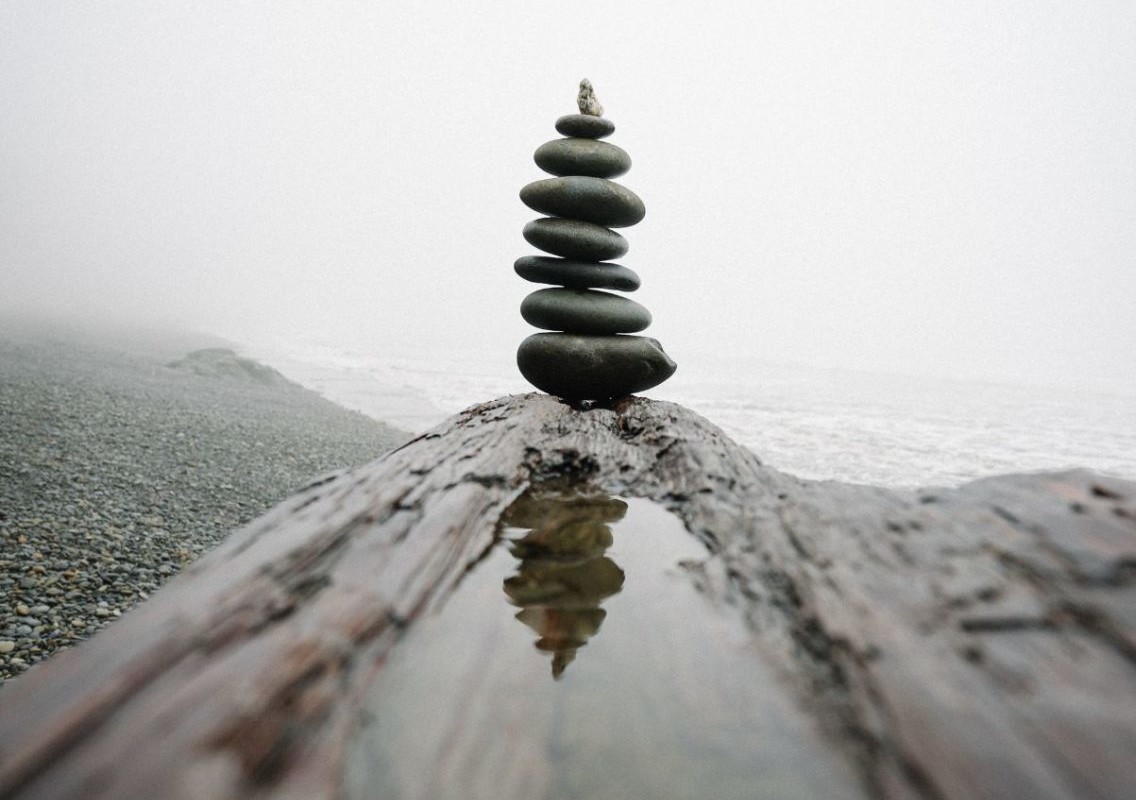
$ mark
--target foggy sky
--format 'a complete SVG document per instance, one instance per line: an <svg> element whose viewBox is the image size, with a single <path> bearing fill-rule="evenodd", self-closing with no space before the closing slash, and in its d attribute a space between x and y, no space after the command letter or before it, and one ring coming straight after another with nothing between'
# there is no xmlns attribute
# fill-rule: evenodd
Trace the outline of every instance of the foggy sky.
<svg viewBox="0 0 1136 800"><path fill-rule="evenodd" d="M561 114L572 113L578 79L589 77L634 165L619 181L644 198L648 218L624 232L632 246L623 263L641 273L643 288L634 296L655 315L650 331L681 364L713 350L815 365L1080 385L1136 386L1136 4L1125 2L699 3L682 6L642 2L505 3L63 2L5 0L0 6L0 313L22 310L169 321L232 335L300 332L391 351L417 341L500 352L507 361L529 329L517 310L530 285L512 273L513 259L536 252L520 237L523 223L535 217L516 197L522 185L543 176L531 159Z"/></svg>

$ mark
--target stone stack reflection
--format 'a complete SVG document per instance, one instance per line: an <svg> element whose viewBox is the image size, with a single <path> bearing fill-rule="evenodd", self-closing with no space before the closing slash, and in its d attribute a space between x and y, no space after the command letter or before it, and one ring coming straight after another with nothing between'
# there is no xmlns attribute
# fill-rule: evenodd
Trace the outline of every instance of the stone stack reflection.
<svg viewBox="0 0 1136 800"><path fill-rule="evenodd" d="M536 648L552 654L552 674L558 680L581 648L598 632L607 612L600 607L603 600L621 591L625 574L605 553L614 540L608 523L622 519L628 508L623 501L602 496L590 498L575 495L529 494L514 502L502 520L510 527L528 529L528 533L510 542L510 552L521 561L517 573L504 581L504 589L513 604L522 607L515 617L538 634Z"/></svg>

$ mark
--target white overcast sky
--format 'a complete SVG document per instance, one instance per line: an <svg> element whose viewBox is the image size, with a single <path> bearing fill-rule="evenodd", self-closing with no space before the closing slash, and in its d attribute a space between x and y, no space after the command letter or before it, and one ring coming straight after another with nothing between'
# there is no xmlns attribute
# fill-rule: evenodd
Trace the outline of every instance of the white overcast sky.
<svg viewBox="0 0 1136 800"><path fill-rule="evenodd" d="M638 297L655 315L650 331L682 365L708 350L808 364L1060 383L1133 385L1136 373L1136 3L1128 2L608 2L105 2L0 1L0 307L174 321L220 331L303 333L394 351L412 341L512 351L531 330L518 316L519 301L534 287L512 273L513 259L533 252L520 235L531 213L517 199L520 186L543 176L530 159L559 115L572 112L578 79L590 77L635 165L620 181L645 199L647 219L624 232L632 244L624 263L643 277Z"/></svg>

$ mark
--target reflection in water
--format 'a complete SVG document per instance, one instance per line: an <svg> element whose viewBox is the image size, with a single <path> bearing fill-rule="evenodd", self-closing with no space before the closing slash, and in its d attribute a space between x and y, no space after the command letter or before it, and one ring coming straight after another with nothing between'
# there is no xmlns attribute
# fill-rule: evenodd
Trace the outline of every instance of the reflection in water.
<svg viewBox="0 0 1136 800"><path fill-rule="evenodd" d="M503 520L508 527L526 529L528 533L510 540L510 553L520 561L516 574L504 580L504 590L512 603L522 608L515 617L540 635L535 647L552 655L552 675L559 679L580 648L597 633L606 615L600 605L603 600L621 591L624 580L624 572L604 553L614 542L608 523L623 519L628 505L621 500L602 496L591 497L547 491L530 491L515 502L505 513Z"/></svg>
<svg viewBox="0 0 1136 800"><path fill-rule="evenodd" d="M804 715L738 614L713 606L695 588L688 572L674 569L681 561L706 558L706 552L673 513L645 499L568 498L548 493L522 499L508 511L495 546L464 577L448 601L421 615L387 656L359 706L359 729L351 739L343 800L547 800L554 798L650 798L654 800L745 800L794 797L839 800L862 797L858 777ZM547 658L561 678L550 692ZM512 609L503 613L502 584Z"/></svg>

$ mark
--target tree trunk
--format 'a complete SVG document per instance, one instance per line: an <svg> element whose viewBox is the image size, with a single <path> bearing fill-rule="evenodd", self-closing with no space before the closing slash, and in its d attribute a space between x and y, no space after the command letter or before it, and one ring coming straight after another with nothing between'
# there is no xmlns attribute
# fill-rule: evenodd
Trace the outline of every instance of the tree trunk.
<svg viewBox="0 0 1136 800"><path fill-rule="evenodd" d="M580 737L546 747L548 732L601 738L608 724L642 721L643 737L663 742L667 705L704 696L708 724L684 742L693 766L704 737L728 730L745 740L744 719L774 727L745 753L763 771L738 796L976 798L1129 797L1136 782L1136 484L1083 472L989 478L956 489L908 491L798 480L768 468L704 419L674 404L632 398L612 409L577 410L535 393L478 405L363 468L314 483L236 533L129 615L82 646L55 656L0 692L0 796L18 798L292 798L571 795L584 786L557 777L559 746L585 753ZM643 690L617 714L567 724L547 716L558 688L540 687L502 699L477 684L522 671L489 642L502 625L523 632L498 606L501 582L494 578L483 602L472 587L502 536L502 514L534 485L652 500L674 514L707 550L670 585L697 589L685 603L741 631L742 644L677 646L657 651L612 699ZM616 641L614 606L600 636L601 605L633 569L626 563L574 578L573 591L598 598L572 604L570 636L563 611L539 603L516 617L540 632L543 647L577 636L553 658L564 692L580 696L588 650L566 665L588 636ZM444 725L444 758L424 762L420 785L393 782L381 758L368 759L373 719L393 725L397 752L412 752L417 731ZM400 688L416 682L465 699L450 706L450 720L427 719ZM477 651L446 659L445 619L467 619ZM504 585L514 603L549 561L521 556L520 572ZM661 787L624 786L614 796L681 796L678 782ZM512 550L557 546L531 536ZM523 499L505 518L524 523Z"/></svg>

